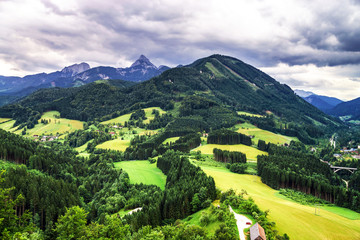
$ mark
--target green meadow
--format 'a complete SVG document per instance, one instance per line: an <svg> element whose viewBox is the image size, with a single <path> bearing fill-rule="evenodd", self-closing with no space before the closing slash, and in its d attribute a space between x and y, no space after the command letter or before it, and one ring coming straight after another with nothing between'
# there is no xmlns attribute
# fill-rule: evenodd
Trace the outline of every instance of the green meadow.
<svg viewBox="0 0 360 240"><path fill-rule="evenodd" d="M0 118L0 123L6 122L12 119L8 118Z"/></svg>
<svg viewBox="0 0 360 240"><path fill-rule="evenodd" d="M126 148L130 146L130 140L122 140L119 138L113 140L107 141L96 146L96 148L107 149L122 151L122 152L126 150Z"/></svg>
<svg viewBox="0 0 360 240"><path fill-rule="evenodd" d="M124 125L125 122L129 121L132 113L128 113L130 114L126 114L103 122L100 123L105 125L110 124L119 124ZM152 114L152 111L155 109L159 111L161 115L167 112L158 107L151 107L149 108L142 109L145 111L145 115L147 118L148 119L144 120L144 124L146 124L150 122L150 120L154 119L155 115Z"/></svg>
<svg viewBox="0 0 360 240"><path fill-rule="evenodd" d="M234 128L238 128L237 132L247 135L251 135L255 137L252 139L256 145L259 139L266 141L264 142L270 142L275 144L279 144L290 143L292 140L297 141L299 140L295 137L291 137L279 134L274 133L269 131L258 128L255 126L249 123L245 123L241 124L237 124Z"/></svg>
<svg viewBox="0 0 360 240"><path fill-rule="evenodd" d="M258 118L262 117L266 117L265 116L257 114L250 113L242 111L237 111L238 116L239 115L243 115L253 117L260 117Z"/></svg>
<svg viewBox="0 0 360 240"><path fill-rule="evenodd" d="M164 140L163 144L165 144L170 143L168 144L173 143L179 139L181 137L171 137L173 138L169 138L165 140Z"/></svg>
<svg viewBox="0 0 360 240"><path fill-rule="evenodd" d="M214 178L217 187L224 191L232 188L238 192L244 189L254 199L257 204L263 211L270 209L269 218L275 222L280 233L287 233L291 239L300 240L307 240L320 239L327 240L350 239L360 239L360 220L350 220L359 214L350 210L337 207L321 207L320 214L316 216L314 207L300 204L277 196L279 192L262 183L260 177L253 175L245 175L232 173L226 169L219 167L205 166L201 166L206 173Z"/></svg>
<svg viewBox="0 0 360 240"><path fill-rule="evenodd" d="M12 132L16 130L16 126L14 129L13 126L15 122L15 120L8 120L6 121L2 121L4 122L0 123L0 128L7 131L11 131Z"/></svg>
<svg viewBox="0 0 360 240"><path fill-rule="evenodd" d="M240 144L232 145L227 145L211 144L207 144L196 148L191 151L201 151L202 154L213 154L213 149L216 148L223 150L232 151L238 151L246 154L247 159L252 161L256 161L258 155L267 155L267 153L259 150L253 147L248 146Z"/></svg>
<svg viewBox="0 0 360 240"><path fill-rule="evenodd" d="M152 184L158 186L163 190L165 189L166 179L166 177L158 167L157 169L156 163L151 164L149 161L145 160L143 161L126 161L118 162L114 163L114 164L116 168L120 168L126 171L129 175L130 179L130 183L136 184L137 183L141 183L150 185Z"/></svg>
<svg viewBox="0 0 360 240"><path fill-rule="evenodd" d="M46 135L56 135L57 133L61 135L65 133L72 132L79 129L83 129L83 122L76 120L67 119L63 118L58 118L54 117L60 115L60 113L56 111L50 111L43 114L40 120L38 120L38 124L36 124L34 128L27 130L25 136L30 137L34 135L39 135L37 136ZM0 126L2 129L13 132L17 134L21 134L22 129L16 130L17 129L12 127L16 120L10 120L12 121L3 122ZM50 122L47 124L41 123L41 120L47 120Z"/></svg>

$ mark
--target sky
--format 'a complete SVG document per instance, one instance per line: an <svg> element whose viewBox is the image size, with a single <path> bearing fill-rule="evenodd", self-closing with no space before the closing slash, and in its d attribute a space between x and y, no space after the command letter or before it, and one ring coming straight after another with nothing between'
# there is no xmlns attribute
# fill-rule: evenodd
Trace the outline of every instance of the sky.
<svg viewBox="0 0 360 240"><path fill-rule="evenodd" d="M189 64L197 59L216 54L221 54L235 57L260 69L280 82L288 85L293 89L300 89L349 101L360 96L360 0L251 0L93 0L0 0L0 76L21 76L42 72L53 72L75 63L88 62L92 67L99 66L128 67L143 53L156 65L166 65L173 67L182 64Z"/></svg>

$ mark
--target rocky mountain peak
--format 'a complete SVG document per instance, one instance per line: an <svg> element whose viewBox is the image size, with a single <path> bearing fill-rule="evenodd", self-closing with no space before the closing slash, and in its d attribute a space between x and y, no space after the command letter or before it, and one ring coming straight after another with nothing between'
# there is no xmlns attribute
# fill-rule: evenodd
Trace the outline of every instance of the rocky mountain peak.
<svg viewBox="0 0 360 240"><path fill-rule="evenodd" d="M69 75L73 76L77 74L85 71L89 69L90 69L90 65L87 63L83 62L79 64L75 64L64 68L61 72L67 75Z"/></svg>
<svg viewBox="0 0 360 240"><path fill-rule="evenodd" d="M152 68L157 69L157 68L154 64L153 65L150 61L146 56L142 55L131 65L130 69L131 68L140 66L146 68Z"/></svg>

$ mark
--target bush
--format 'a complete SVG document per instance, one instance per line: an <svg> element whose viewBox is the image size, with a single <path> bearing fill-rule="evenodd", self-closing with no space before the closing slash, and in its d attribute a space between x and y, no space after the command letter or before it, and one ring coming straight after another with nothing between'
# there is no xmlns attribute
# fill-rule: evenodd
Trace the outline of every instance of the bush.
<svg viewBox="0 0 360 240"><path fill-rule="evenodd" d="M247 165L242 163L233 163L232 165L231 163L230 170L230 171L235 173L244 174L246 169L247 169Z"/></svg>

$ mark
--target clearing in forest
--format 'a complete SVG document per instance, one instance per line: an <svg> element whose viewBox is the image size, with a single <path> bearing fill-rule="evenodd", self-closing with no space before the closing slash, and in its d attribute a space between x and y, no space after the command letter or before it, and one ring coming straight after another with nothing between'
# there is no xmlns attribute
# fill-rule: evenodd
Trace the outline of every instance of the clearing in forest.
<svg viewBox="0 0 360 240"><path fill-rule="evenodd" d="M116 168L120 168L127 172L129 175L130 179L130 183L136 184L137 183L141 183L149 185L153 184L154 185L158 186L163 190L165 189L166 179L166 177L158 167L157 169L156 163L151 164L148 160L144 160L142 161L126 161L118 162L114 163L114 164Z"/></svg>
<svg viewBox="0 0 360 240"><path fill-rule="evenodd" d="M292 140L297 141L299 140L295 137L292 137L274 133L269 131L258 128L255 126L249 123L244 123L242 124L238 124L234 127L238 128L237 132L247 135L250 135L255 137L251 140L256 144L257 144L259 139L263 140L267 143L270 142L275 144L279 144L284 145L282 144L287 143L289 144Z"/></svg>
<svg viewBox="0 0 360 240"><path fill-rule="evenodd" d="M121 138L116 138L118 139L112 139L114 140L107 141L96 146L96 148L107 149L120 151L124 152L126 149L126 148L130 146L130 140L121 140Z"/></svg>
<svg viewBox="0 0 360 240"><path fill-rule="evenodd" d="M101 122L101 124L105 124L103 125L110 124L117 124L124 125L124 123L129 121L131 116L131 114L134 112L127 114L119 116L120 117L115 118L105 121ZM151 107L149 108L142 109L145 111L146 120L144 120L144 124L148 124L150 121L150 120L154 119L155 115L153 114L152 113L154 109L159 111L160 115L167 113L159 107Z"/></svg>

